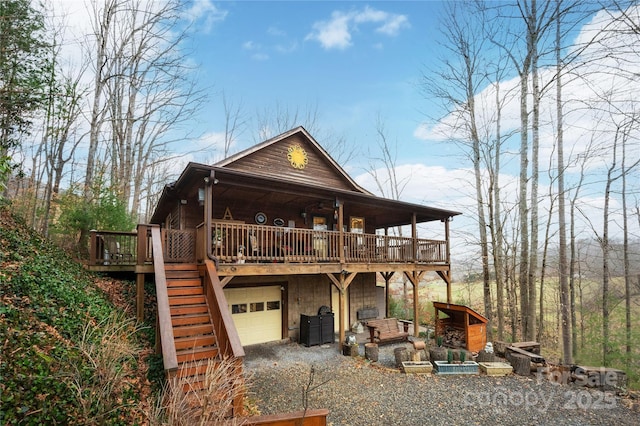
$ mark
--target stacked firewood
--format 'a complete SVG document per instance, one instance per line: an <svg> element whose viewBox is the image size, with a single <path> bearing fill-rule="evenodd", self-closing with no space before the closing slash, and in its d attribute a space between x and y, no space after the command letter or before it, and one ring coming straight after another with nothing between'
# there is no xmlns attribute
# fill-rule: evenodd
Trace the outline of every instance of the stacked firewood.
<svg viewBox="0 0 640 426"><path fill-rule="evenodd" d="M466 340L464 331L456 328L450 327L445 327L443 335L443 344L448 347L455 348L462 348L466 347Z"/></svg>

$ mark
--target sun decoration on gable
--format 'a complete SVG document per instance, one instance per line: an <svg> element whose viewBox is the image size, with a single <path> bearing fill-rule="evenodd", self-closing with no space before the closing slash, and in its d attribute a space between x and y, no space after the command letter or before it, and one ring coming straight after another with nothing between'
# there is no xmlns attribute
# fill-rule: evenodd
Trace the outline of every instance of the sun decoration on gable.
<svg viewBox="0 0 640 426"><path fill-rule="evenodd" d="M308 163L308 159L306 151L299 145L289 146L288 150L287 157L292 167L300 170L305 168Z"/></svg>

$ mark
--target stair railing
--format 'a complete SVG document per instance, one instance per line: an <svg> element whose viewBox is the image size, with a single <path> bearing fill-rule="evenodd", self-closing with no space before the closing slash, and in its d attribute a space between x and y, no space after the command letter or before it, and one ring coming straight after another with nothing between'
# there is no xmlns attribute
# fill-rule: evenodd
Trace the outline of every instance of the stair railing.
<svg viewBox="0 0 640 426"><path fill-rule="evenodd" d="M216 336L221 353L224 358L232 357L237 358L245 357L245 353L227 305L226 299L213 261L206 259L205 264L204 290L206 295L214 322Z"/></svg>
<svg viewBox="0 0 640 426"><path fill-rule="evenodd" d="M215 263L211 260L205 259L205 268L203 280L204 284L204 290L212 318L220 353L221 358L233 363L233 375L240 378L243 374L243 360L245 353L243 348L233 320L229 311L220 280L217 274ZM244 392L240 392L234 398L232 408L233 416L242 415L245 395Z"/></svg>
<svg viewBox="0 0 640 426"><path fill-rule="evenodd" d="M156 225L151 225L151 229L153 253L153 261L155 276L156 291L158 311L158 325L164 365L164 369L169 373L176 372L178 368L177 357L174 338L168 294L162 246L162 239L160 227Z"/></svg>

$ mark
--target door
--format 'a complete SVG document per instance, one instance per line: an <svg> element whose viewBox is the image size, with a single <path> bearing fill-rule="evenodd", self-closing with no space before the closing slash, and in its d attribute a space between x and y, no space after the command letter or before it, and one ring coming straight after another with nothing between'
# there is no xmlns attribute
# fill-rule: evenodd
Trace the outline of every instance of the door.
<svg viewBox="0 0 640 426"><path fill-rule="evenodd" d="M243 346L273 341L282 339L282 307L281 286L274 286L235 288L224 289L225 296L236 328Z"/></svg>

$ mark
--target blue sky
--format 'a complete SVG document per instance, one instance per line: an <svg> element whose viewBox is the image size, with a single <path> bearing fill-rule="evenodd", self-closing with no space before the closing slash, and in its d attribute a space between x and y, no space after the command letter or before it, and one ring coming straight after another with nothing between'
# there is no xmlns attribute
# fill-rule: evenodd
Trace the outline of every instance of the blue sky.
<svg viewBox="0 0 640 426"><path fill-rule="evenodd" d="M445 2L432 1L229 1L195 0L187 4L185 18L192 23L188 48L197 72L196 83L210 95L208 101L187 126L198 139L175 145L175 151L184 154L180 161L172 161L173 173L178 175L187 161L212 162L220 158L224 121L222 93L235 105L242 104L242 113L248 121L247 128L236 140L231 154L261 141L257 135L258 115L278 107L303 113L311 108L317 110L317 128L335 137L342 137L360 149L359 154L342 166L364 187L375 192L375 184L366 171L370 163L366 151L377 149L376 121L378 117L383 121L388 141L397 144L397 176L407 184L400 199L465 212L464 216L456 219L455 230L475 232L475 191L472 184L471 163L455 144L444 142L452 135L447 125L456 119L434 108L435 103L425 98L419 86L422 73L429 67L436 68L443 56L440 17ZM567 110L565 142L570 160L590 156L586 167L589 173L578 203L585 214L598 230L603 203L603 172L612 161L606 154L592 155L586 151L589 140L607 141L615 118L601 116L607 105L594 101L591 108L581 108L585 99L607 92L612 87L625 87L625 91L613 93L620 106L629 105L628 99L640 99L640 85L619 83L616 76L602 71L610 66L601 54L599 50L609 42L624 47L637 45L637 36L621 33L583 51L584 64L580 71L586 77L565 82L564 97ZM554 149L554 100L548 95L540 108L546 123L541 126L541 168L553 167ZM500 177L505 203L516 203L519 158L517 140L510 154L501 160L505 166ZM54 0L76 12L69 15L70 32L79 40L86 39L90 29L84 0ZM611 13L601 13L576 26L572 37L583 42L610 23ZM515 95L503 105L503 132L519 128L519 105ZM495 110L491 81L475 95L481 114ZM518 83L512 73L500 81L501 93L517 93ZM548 208L547 172L541 171L542 209ZM640 75L640 60L630 60L623 64L629 75ZM543 83L552 80L555 70L542 68L540 74ZM567 187L577 180L575 167L568 170ZM70 57L80 57L80 49L71 47ZM640 182L636 173L630 184L638 186ZM611 208L619 215L619 199ZM595 131L590 127L597 122L602 127ZM312 132L321 144L323 135ZM491 117L483 117L490 129ZM441 121L428 120L441 116ZM590 224L582 227L590 232Z"/></svg>
<svg viewBox="0 0 640 426"><path fill-rule="evenodd" d="M278 104L303 109L309 106L317 106L319 118L324 128L343 135L356 144L368 144L375 136L375 122L378 115L384 120L391 136L412 148L401 152L405 158L415 158L416 151L422 151L423 145L412 134L423 118L427 104L418 87L420 75L424 64L428 63L434 52L439 2L306 2L240 1L215 3L218 19L208 25L197 24L193 42L194 60L201 64L199 78L201 84L212 84L211 102L202 117L207 123L207 132L220 132L223 115L222 102L215 96L223 90L229 100L242 101L248 116ZM239 146L253 143L252 135L244 134Z"/></svg>

